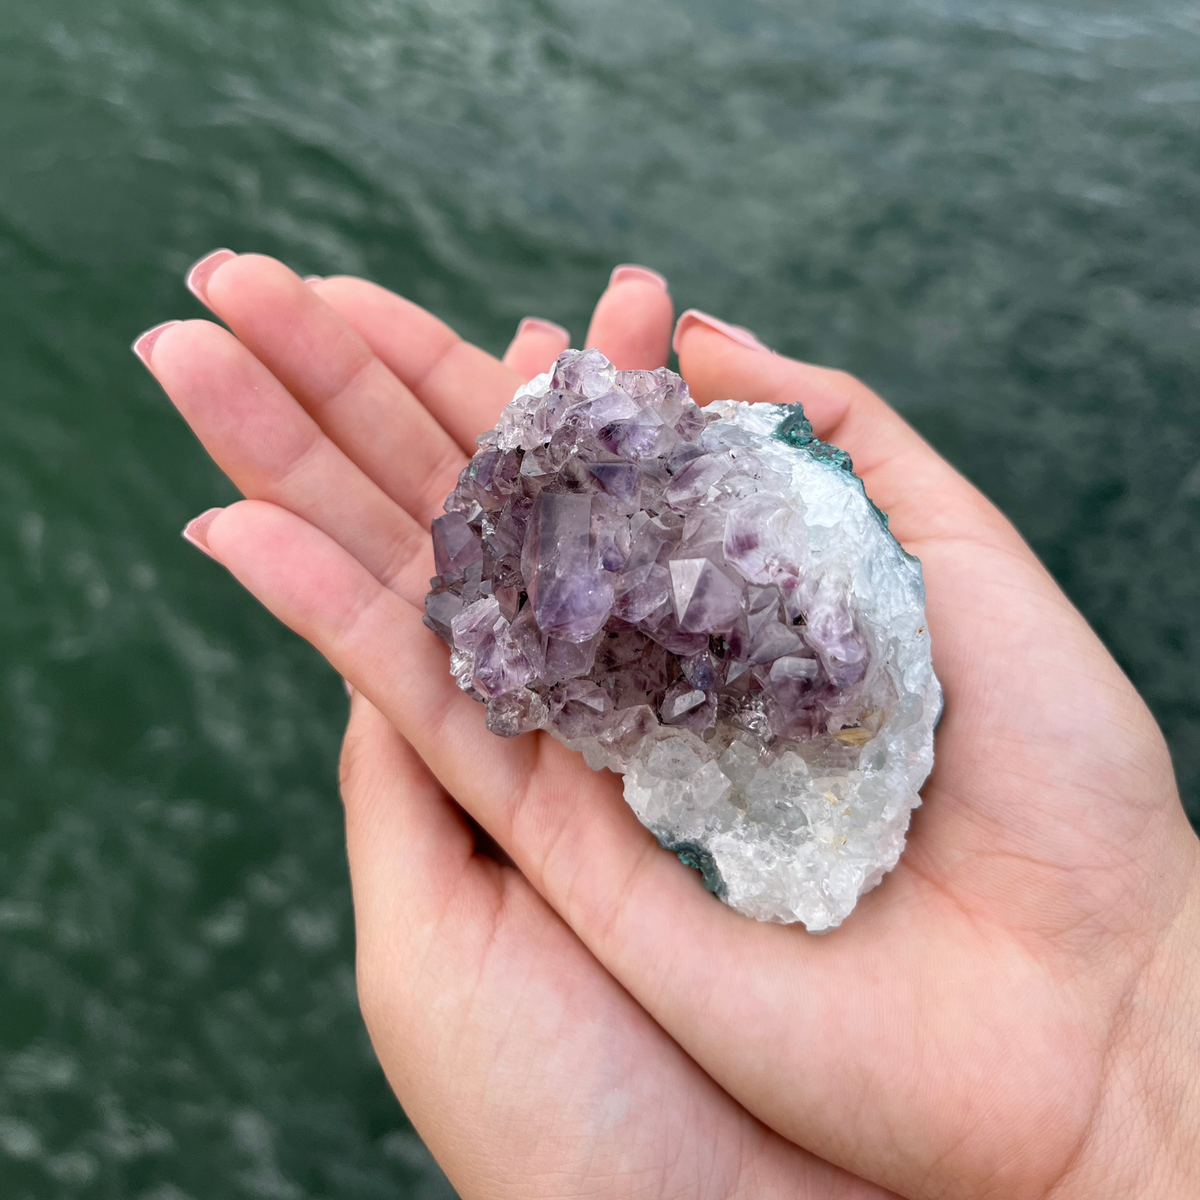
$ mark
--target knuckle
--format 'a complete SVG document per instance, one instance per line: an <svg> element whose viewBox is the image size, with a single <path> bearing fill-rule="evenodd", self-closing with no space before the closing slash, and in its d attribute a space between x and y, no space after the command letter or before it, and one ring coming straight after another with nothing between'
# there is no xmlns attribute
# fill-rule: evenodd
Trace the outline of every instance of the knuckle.
<svg viewBox="0 0 1200 1200"><path fill-rule="evenodd" d="M350 726L344 737L339 758L338 775L339 791L344 804L350 802L352 792L357 789L363 772L363 758L364 740L362 735L356 732Z"/></svg>
<svg viewBox="0 0 1200 1200"><path fill-rule="evenodd" d="M417 490L419 495L424 498L428 511L423 515L428 522L442 513L442 500L453 488L464 466L464 455L453 442L440 447L430 458L424 469L422 478Z"/></svg>
<svg viewBox="0 0 1200 1200"><path fill-rule="evenodd" d="M858 377L842 368L830 368L830 379L836 385L848 389L860 389L866 387Z"/></svg>
<svg viewBox="0 0 1200 1200"><path fill-rule="evenodd" d="M388 549L384 563L378 577L382 585L424 611L425 582L432 573L432 553L428 535L423 529L414 531L402 530L398 532L393 543Z"/></svg>
<svg viewBox="0 0 1200 1200"><path fill-rule="evenodd" d="M874 393L864 382L855 375L841 368L822 368L823 382L830 393L843 397L848 401L858 403L869 397L873 397Z"/></svg>

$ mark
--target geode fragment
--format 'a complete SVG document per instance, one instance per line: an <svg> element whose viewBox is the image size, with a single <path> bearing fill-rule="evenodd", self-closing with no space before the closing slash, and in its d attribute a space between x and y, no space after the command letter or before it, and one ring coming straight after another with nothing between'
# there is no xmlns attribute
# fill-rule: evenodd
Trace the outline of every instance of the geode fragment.
<svg viewBox="0 0 1200 1200"><path fill-rule="evenodd" d="M426 623L452 646L451 668L460 687L487 705L487 726L502 737L543 728L583 753L590 766L624 773L626 801L663 846L702 871L706 885L735 909L759 919L803 923L813 932L836 926L898 860L910 816L933 762L933 729L941 709L941 690L932 670L920 564L900 548L842 452L814 437L800 407L724 402L698 408L680 377L665 369L617 371L597 350L564 352L552 371L520 389L468 464L433 528L437 574L426 600Z"/></svg>

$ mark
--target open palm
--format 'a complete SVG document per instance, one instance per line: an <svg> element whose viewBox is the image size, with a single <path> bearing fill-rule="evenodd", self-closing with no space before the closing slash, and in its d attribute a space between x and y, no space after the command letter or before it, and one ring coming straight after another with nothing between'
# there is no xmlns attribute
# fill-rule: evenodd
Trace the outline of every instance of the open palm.
<svg viewBox="0 0 1200 1200"><path fill-rule="evenodd" d="M870 1197L887 1188L911 1197L1171 1196L1191 1152L1191 1130L1179 1124L1195 1086L1163 1056L1196 1029L1199 1003L1186 984L1200 912L1197 844L1181 812L1163 739L1131 685L1006 520L872 393L848 376L775 356L695 320L676 335L681 368L697 400L802 401L818 434L846 449L900 541L924 563L936 668L947 692L934 769L901 864L831 937L749 921L721 905L635 821L618 783L541 733L505 742L485 732L482 708L454 688L443 647L419 619L432 559L427 528L475 443L521 380L545 368L567 343L545 327L525 330L499 364L414 305L359 280L303 282L269 258L225 256L197 273L198 290L236 337L205 321L175 324L140 343L150 367L247 501L208 516L196 530L216 558L347 677L356 690L343 767L364 1012L382 1062L406 1109L463 1194L479 1196ZM602 296L588 337L622 367L664 365L673 312L665 289L627 277ZM480 854L467 813L515 864Z"/></svg>

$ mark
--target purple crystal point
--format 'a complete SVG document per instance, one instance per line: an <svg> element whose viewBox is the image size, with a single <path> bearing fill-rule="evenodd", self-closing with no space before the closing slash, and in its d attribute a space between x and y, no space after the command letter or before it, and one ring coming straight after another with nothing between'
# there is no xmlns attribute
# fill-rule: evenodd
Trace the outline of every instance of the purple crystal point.
<svg viewBox="0 0 1200 1200"><path fill-rule="evenodd" d="M680 725L700 734L714 725L717 705L716 698L712 693L695 688L686 681L681 681L668 689L661 709L664 722L669 725Z"/></svg>
<svg viewBox="0 0 1200 1200"><path fill-rule="evenodd" d="M545 725L549 715L549 710L545 701L538 693L525 688L494 698L487 706L487 727L491 732L504 737L513 737L522 733L531 732Z"/></svg>
<svg viewBox="0 0 1200 1200"><path fill-rule="evenodd" d="M492 629L483 637L475 648L475 662L472 680L474 687L485 697L491 699L519 690L534 677L534 670L512 635L511 626L499 617Z"/></svg>
<svg viewBox="0 0 1200 1200"><path fill-rule="evenodd" d="M683 507L701 499L730 469L733 463L723 456L706 455L695 458L674 475L664 491L665 500L674 507Z"/></svg>
<svg viewBox="0 0 1200 1200"><path fill-rule="evenodd" d="M589 349L581 352L567 352L560 356L555 365L550 382L550 389L563 391L585 398L594 398L611 391L616 374L615 369L599 350Z"/></svg>
<svg viewBox="0 0 1200 1200"><path fill-rule="evenodd" d="M613 589L606 572L591 563L591 498L583 495L543 493L538 497L528 538L534 540L533 570L527 583L538 626L547 634L556 634L569 641L582 642L592 637L604 626L612 606Z"/></svg>
<svg viewBox="0 0 1200 1200"><path fill-rule="evenodd" d="M553 710L553 726L564 738L573 739L596 734L607 726L607 719L613 708L613 702L606 692L594 683L582 680L572 680L555 688L551 695Z"/></svg>
<svg viewBox="0 0 1200 1200"><path fill-rule="evenodd" d="M640 473L634 464L621 462L588 463L587 469L603 491L623 501L632 499L636 491Z"/></svg>
<svg viewBox="0 0 1200 1200"><path fill-rule="evenodd" d="M436 569L440 575L463 573L471 564L483 561L482 543L478 535L472 530L465 517L459 512L452 512L434 520L432 524L432 536Z"/></svg>
<svg viewBox="0 0 1200 1200"><path fill-rule="evenodd" d="M463 609L453 620L451 624L454 648L472 653L491 632L495 624L500 618L498 602L492 597L479 600Z"/></svg>
<svg viewBox="0 0 1200 1200"><path fill-rule="evenodd" d="M637 403L622 391L611 391L577 406L572 413L573 418L590 431L597 431L615 422L623 422L638 418L641 411Z"/></svg>
<svg viewBox="0 0 1200 1200"><path fill-rule="evenodd" d="M932 760L932 728L941 696L931 668L919 566L902 552L842 459L808 430L795 408L723 402L701 410L670 371L618 371L596 350L563 353L551 372L520 388L463 472L432 532L435 567L424 622L451 646L451 670L459 686L487 705L487 728L505 738L544 729L585 753L588 763L624 772L626 799L664 846L684 846L722 897L751 915L823 928L836 924L896 860L909 813Z"/></svg>
<svg viewBox="0 0 1200 1200"><path fill-rule="evenodd" d="M776 498L753 494L733 506L726 516L723 534L723 551L726 559L745 579L758 584L772 583L791 566L804 557L805 541L803 527L796 528L798 522L789 519L794 514Z"/></svg>
<svg viewBox="0 0 1200 1200"><path fill-rule="evenodd" d="M670 572L675 611L681 629L692 632L720 632L729 630L743 610L742 591L706 557L671 560Z"/></svg>

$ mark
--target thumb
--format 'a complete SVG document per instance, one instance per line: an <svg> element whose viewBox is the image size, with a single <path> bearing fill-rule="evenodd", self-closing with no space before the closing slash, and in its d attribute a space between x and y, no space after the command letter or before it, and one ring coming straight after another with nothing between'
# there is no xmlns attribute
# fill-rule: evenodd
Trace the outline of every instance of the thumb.
<svg viewBox="0 0 1200 1200"><path fill-rule="evenodd" d="M871 500L888 514L892 530L907 549L938 536L983 541L1018 553L1031 564L1037 561L1009 521L941 456L893 409L861 381L842 371L813 365L772 353L748 332L691 309L679 319L674 342L682 372L697 402L703 405L720 399L778 404L801 403L816 435L848 452Z"/></svg>

